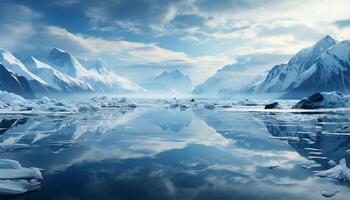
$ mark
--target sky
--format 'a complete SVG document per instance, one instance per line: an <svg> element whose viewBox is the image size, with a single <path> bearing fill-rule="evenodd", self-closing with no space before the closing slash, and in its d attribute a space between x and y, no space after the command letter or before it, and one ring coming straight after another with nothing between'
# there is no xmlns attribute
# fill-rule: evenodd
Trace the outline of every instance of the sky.
<svg viewBox="0 0 350 200"><path fill-rule="evenodd" d="M165 70L179 69L192 77L194 83L198 84L226 65L242 61L252 63L257 59L259 64L249 66L247 73L258 74L282 62L286 62L292 55L302 48L308 47L328 34L339 40L350 39L350 1L346 0L230 0L90 0L62 0L58 1L26 0L0 0L0 48L9 50L20 55L32 55L44 58L54 46L63 49L80 58L101 58L118 73L127 77L134 81L146 79L158 74Z"/></svg>

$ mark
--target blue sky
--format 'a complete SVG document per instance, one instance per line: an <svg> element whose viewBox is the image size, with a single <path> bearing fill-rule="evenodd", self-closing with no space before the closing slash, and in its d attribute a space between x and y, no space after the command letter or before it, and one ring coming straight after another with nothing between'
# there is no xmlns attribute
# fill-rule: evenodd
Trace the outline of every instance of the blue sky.
<svg viewBox="0 0 350 200"><path fill-rule="evenodd" d="M259 66L249 66L249 73L259 73L269 68L274 64L284 62L295 52L314 43L325 35L330 34L340 40L350 39L350 2L346 0L333 1L329 0L283 0L279 1L269 0L130 0L68 0L52 1L30 0L1 0L0 6L0 47L21 54L31 54L39 57L45 55L53 47L57 47L67 50L77 57L101 57L114 69L121 74L135 80L160 73L164 70L178 68L192 77L195 83L199 83L225 65L244 59L253 60L259 58ZM266 59L261 61L261 55Z"/></svg>

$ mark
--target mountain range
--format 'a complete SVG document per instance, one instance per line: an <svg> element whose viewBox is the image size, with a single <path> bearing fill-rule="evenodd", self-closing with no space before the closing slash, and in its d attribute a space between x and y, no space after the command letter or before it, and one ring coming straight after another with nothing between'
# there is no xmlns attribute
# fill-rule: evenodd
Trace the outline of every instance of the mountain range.
<svg viewBox="0 0 350 200"><path fill-rule="evenodd" d="M266 72L258 76L254 79L243 84L235 83L237 76L233 68L243 68L239 64L235 64L226 66L193 90L195 94L203 94L236 93L257 95L274 94L284 98L298 98L308 96L316 92L340 91L346 93L350 91L350 40L339 41L328 35L310 47L302 49L298 52L286 63L276 65Z"/></svg>
<svg viewBox="0 0 350 200"><path fill-rule="evenodd" d="M32 56L20 59L7 50L0 49L0 90L11 92L29 98L42 95L60 93L76 93L95 92L124 93L150 91L155 91L163 93L188 93L192 92L197 95L210 96L214 94L241 94L260 95L273 94L283 98L298 98L311 95L316 92L338 91L348 93L350 89L350 40L339 41L328 35L309 47L302 49L289 59L287 63L278 64L251 80L245 76L250 68L251 62L239 62L222 68L204 82L194 88L190 77L183 74L180 70L166 71L155 77L139 85L125 78L118 75L101 59L76 59L72 54L57 48L53 48L46 58L39 59Z"/></svg>
<svg viewBox="0 0 350 200"><path fill-rule="evenodd" d="M93 92L112 92L123 93L144 91L144 89L127 79L119 76L108 67L101 59L91 60L82 60L84 65L80 63L77 59L67 52L57 48L53 48L46 59L40 60L32 56L26 58L21 60L7 50L0 49L0 90L11 92L27 98L33 98L38 95L43 95L57 93L70 93Z"/></svg>

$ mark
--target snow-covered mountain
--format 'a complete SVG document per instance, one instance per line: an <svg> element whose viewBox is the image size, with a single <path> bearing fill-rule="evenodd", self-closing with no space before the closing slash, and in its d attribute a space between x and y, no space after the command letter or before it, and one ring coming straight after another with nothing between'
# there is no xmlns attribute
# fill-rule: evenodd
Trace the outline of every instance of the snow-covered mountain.
<svg viewBox="0 0 350 200"><path fill-rule="evenodd" d="M274 66L269 72L264 81L250 87L248 91L259 93L279 93L283 94L283 97L298 97L307 96L315 92L330 91L336 90L338 91L349 92L350 88L350 41L337 42L334 38L328 35L310 47L300 50L296 55L291 58L287 64L282 64Z"/></svg>
<svg viewBox="0 0 350 200"><path fill-rule="evenodd" d="M30 84L28 80L24 77L23 76L19 76L9 71L1 64L0 65L0 90L5 91L19 95L20 95L27 98L33 98L34 96L34 92L30 86Z"/></svg>
<svg viewBox="0 0 350 200"><path fill-rule="evenodd" d="M74 78L71 77L53 68L49 65L31 56L30 57L24 60L23 62L30 71L35 74L51 86L55 88L57 90L61 92L89 92L93 91L92 87L87 83L78 79Z"/></svg>
<svg viewBox="0 0 350 200"><path fill-rule="evenodd" d="M18 76L21 76L28 80L30 86L35 93L46 93L55 92L56 90L43 80L28 70L25 65L10 52L6 50L0 49L0 64L1 64L9 71Z"/></svg>
<svg viewBox="0 0 350 200"><path fill-rule="evenodd" d="M92 62L86 61L89 65L89 69L85 68L77 59L67 52L57 48L53 48L47 59L47 63L49 64L57 70L70 76L79 79L88 83L92 86L95 91L100 92L132 92L143 91L143 89L136 84L125 78L119 76L112 71L97 70L99 67ZM99 65L101 64L97 63Z"/></svg>
<svg viewBox="0 0 350 200"><path fill-rule="evenodd" d="M146 89L150 91L161 91L175 93L188 93L192 91L193 86L191 78L188 76L183 74L180 70L176 69L170 72L166 71L165 71L159 75L150 80L146 81L142 86Z"/></svg>
<svg viewBox="0 0 350 200"><path fill-rule="evenodd" d="M238 90L246 84L246 81L250 79L251 78L247 78L244 72L246 69L246 63L236 63L234 64L228 65L217 71L216 73L201 84L197 85L193 91L194 94L201 95L210 95L229 94L233 93L233 92Z"/></svg>

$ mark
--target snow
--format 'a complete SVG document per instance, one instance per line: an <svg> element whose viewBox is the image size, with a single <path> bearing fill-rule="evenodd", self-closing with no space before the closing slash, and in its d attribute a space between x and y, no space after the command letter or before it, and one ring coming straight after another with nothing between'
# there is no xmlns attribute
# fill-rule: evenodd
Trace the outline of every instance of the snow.
<svg viewBox="0 0 350 200"><path fill-rule="evenodd" d="M135 102L131 102L126 98L125 97L119 98L113 97L102 96L98 97L94 97L86 101L79 102L77 106L79 109L80 110L94 109L107 108L111 108L115 107L120 108L136 108L137 106Z"/></svg>
<svg viewBox="0 0 350 200"><path fill-rule="evenodd" d="M41 183L40 183L43 178L41 173L39 169L34 167L29 168L25 168L21 166L21 164L17 161L6 159L0 159L0 195L12 195L21 194L30 191L35 190L39 190Z"/></svg>
<svg viewBox="0 0 350 200"><path fill-rule="evenodd" d="M291 58L287 64L277 65L270 70L265 80L261 82L257 85L251 85L250 88L259 93L266 92L285 92L291 90L298 87L304 83L310 77L317 71L317 63L320 62L319 58L328 53L335 46L337 46L337 41L331 37L332 36L327 35L311 47L300 50L296 55Z"/></svg>
<svg viewBox="0 0 350 200"><path fill-rule="evenodd" d="M349 101L350 99L348 96L344 96L342 93L336 92L322 92L320 93L315 93L315 94L305 98L300 101L295 105L291 108L296 109L310 109L327 108L331 108L344 107L349 105Z"/></svg>
<svg viewBox="0 0 350 200"><path fill-rule="evenodd" d="M69 76L65 74L60 72L49 65L31 56L26 60L24 62L31 72L32 72L42 79L52 87L59 91L72 92L87 91L91 91L93 90L91 86L87 83L78 79Z"/></svg>
<svg viewBox="0 0 350 200"><path fill-rule="evenodd" d="M186 75L183 74L180 70L176 69L172 71L165 71L161 74L149 80L145 81L142 85L144 88L150 91L166 92L175 93L189 93L192 91L193 87L192 81L190 77Z"/></svg>
<svg viewBox="0 0 350 200"><path fill-rule="evenodd" d="M337 165L327 170L315 171L314 170L314 175L321 177L323 177L335 179L343 181L343 180L349 182L350 182L350 169L347 167L345 158L344 158L340 160L339 165Z"/></svg>
<svg viewBox="0 0 350 200"><path fill-rule="evenodd" d="M106 92L112 91L123 92L141 92L145 90L139 86L131 81L125 78L119 76L112 71L104 70L98 70L98 66L94 67L89 64L90 70L86 69L77 59L67 52L57 48L54 48L51 52L47 59L48 63L57 70L66 74L72 77L88 83L92 86L95 91Z"/></svg>
<svg viewBox="0 0 350 200"><path fill-rule="evenodd" d="M4 65L8 70L18 75L23 76L27 79L30 80L35 80L42 84L47 85L47 83L43 80L29 71L22 62L13 55L13 54L6 50L0 49L0 63Z"/></svg>

